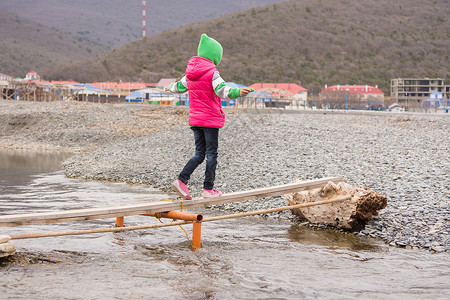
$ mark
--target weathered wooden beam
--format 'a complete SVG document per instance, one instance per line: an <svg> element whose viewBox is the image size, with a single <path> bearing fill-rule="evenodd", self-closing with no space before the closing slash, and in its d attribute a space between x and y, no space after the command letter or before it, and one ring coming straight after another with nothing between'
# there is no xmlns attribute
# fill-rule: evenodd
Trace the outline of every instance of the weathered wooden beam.
<svg viewBox="0 0 450 300"><path fill-rule="evenodd" d="M335 183L345 181L340 177L331 177L327 178L303 181L270 187L237 192L225 194L220 197L210 198L195 198L191 200L171 200L154 202L143 204L95 208L71 210L54 212L7 215L0 216L0 227L11 226L18 226L32 224L44 224L98 219L134 215L145 214L175 210L196 208L222 204L275 196L321 187L330 181Z"/></svg>

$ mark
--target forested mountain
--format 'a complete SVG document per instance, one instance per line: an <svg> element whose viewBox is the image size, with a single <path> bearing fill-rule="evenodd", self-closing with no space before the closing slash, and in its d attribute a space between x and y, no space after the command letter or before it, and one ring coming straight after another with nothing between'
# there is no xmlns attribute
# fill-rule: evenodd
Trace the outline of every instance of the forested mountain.
<svg viewBox="0 0 450 300"><path fill-rule="evenodd" d="M302 82L307 88L335 84L365 84L378 85L387 93L391 77L436 77L449 78L450 70L449 56L450 40L450 2L446 0L427 1L415 0L400 0L396 1L382 0L292 0L251 9L166 31L82 62L53 68L45 74L50 79L71 78L81 81L108 80L139 80L154 82L163 77L180 77L184 72L188 59L195 54L200 35L204 32L220 41L224 49L224 57L219 67L222 77L228 80L249 84L255 82Z"/></svg>
<svg viewBox="0 0 450 300"><path fill-rule="evenodd" d="M13 13L0 9L0 73L4 73L16 77L24 77L26 73L32 69L39 71L43 70L45 67L57 64L74 62L99 53L104 50L104 47L97 44L75 36L60 31L54 28L40 24L28 19L18 16Z"/></svg>

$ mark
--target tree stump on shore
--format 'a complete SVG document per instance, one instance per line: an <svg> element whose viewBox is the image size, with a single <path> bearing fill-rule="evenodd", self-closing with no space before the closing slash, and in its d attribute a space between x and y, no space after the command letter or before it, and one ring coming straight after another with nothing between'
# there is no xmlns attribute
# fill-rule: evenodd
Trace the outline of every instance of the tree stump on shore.
<svg viewBox="0 0 450 300"><path fill-rule="evenodd" d="M355 187L343 182L336 184L330 181L322 188L313 189L305 191L288 194L285 197L290 206L291 205L334 199L338 197L347 196L351 197L349 200L310 207L292 209L293 214L313 224L322 224L350 231L358 231L362 230L373 215L378 215L379 211L387 206L387 197L363 187Z"/></svg>
<svg viewBox="0 0 450 300"><path fill-rule="evenodd" d="M13 242L11 241L11 237L6 235L0 235L0 258L3 257L9 256L15 254L15 246Z"/></svg>

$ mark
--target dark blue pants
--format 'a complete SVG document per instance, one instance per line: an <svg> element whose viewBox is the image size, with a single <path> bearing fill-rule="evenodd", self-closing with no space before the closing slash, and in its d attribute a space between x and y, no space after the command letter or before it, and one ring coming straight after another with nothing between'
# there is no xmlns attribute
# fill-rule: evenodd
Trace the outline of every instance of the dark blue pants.
<svg viewBox="0 0 450 300"><path fill-rule="evenodd" d="M195 154L187 163L178 177L180 181L186 184L189 180L191 175L194 171L204 160L206 155L206 167L203 188L209 190L213 189L214 185L216 166L217 168L218 146L218 140L219 130L218 128L198 127L191 127L194 133L195 143Z"/></svg>

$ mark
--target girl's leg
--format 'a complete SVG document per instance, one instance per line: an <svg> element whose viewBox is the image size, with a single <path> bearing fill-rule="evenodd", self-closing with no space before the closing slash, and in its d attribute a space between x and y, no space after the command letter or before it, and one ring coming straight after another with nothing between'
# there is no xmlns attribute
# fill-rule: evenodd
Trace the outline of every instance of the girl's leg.
<svg viewBox="0 0 450 300"><path fill-rule="evenodd" d="M206 159L207 157L206 166L204 184L203 188L207 190L212 190L214 186L216 168L217 166L218 148L218 144L219 128L204 128L205 135L206 151Z"/></svg>
<svg viewBox="0 0 450 300"><path fill-rule="evenodd" d="M178 179L186 185L189 180L191 175L197 167L200 164L204 161L206 148L205 134L203 130L205 128L193 127L192 129L194 133L195 144L196 148L194 156L190 159L184 167L179 176Z"/></svg>

